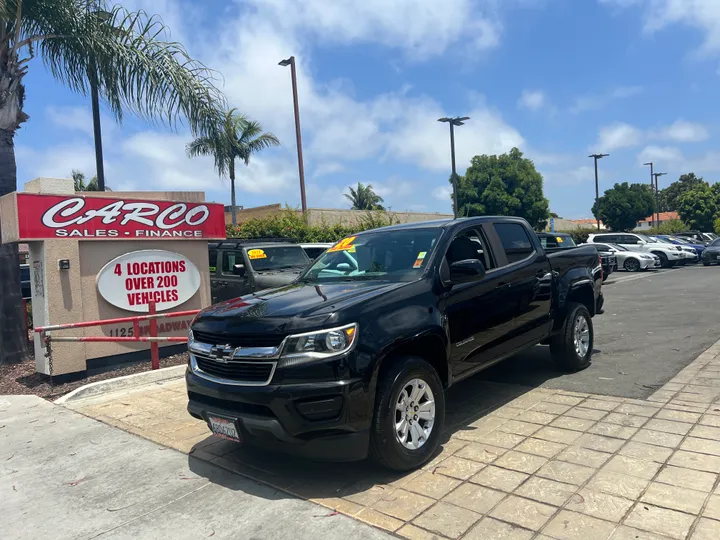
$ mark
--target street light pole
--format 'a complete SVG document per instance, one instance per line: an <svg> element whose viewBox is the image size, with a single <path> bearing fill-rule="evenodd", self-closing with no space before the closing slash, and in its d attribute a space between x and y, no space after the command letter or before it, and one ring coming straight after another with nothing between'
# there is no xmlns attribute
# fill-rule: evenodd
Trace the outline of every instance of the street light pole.
<svg viewBox="0 0 720 540"><path fill-rule="evenodd" d="M599 194L598 171L598 160L604 157L610 156L607 154L596 154L598 153L587 156L594 159L595 185L596 196L595 199L595 205L599 215ZM597 224L597 230L600 231L600 221L599 216L596 216Z"/></svg>
<svg viewBox="0 0 720 540"><path fill-rule="evenodd" d="M97 73L97 68L94 57L91 56L89 80L91 95L91 101L93 125L96 166L96 172L98 191L105 191L105 183L102 139L100 119L99 100ZM88 15L94 18L95 24L99 25L106 24L112 17L112 13L99 9L88 12Z"/></svg>
<svg viewBox="0 0 720 540"><path fill-rule="evenodd" d="M663 172L659 172L653 174L655 181L655 200L656 218L656 222L655 226L660 226L659 209L659 192L658 179L659 177L668 174Z"/></svg>
<svg viewBox="0 0 720 540"><path fill-rule="evenodd" d="M457 189L457 179L455 153L454 132L454 127L464 125L464 121L469 120L469 117L458 117L452 118L444 117L437 120L440 122L445 122L449 123L450 129L451 159L453 194L453 214L455 218L457 218L459 209L458 210Z"/></svg>
<svg viewBox="0 0 720 540"><path fill-rule="evenodd" d="M650 166L650 177L651 183L650 181L651 193L655 192L654 191L654 183L653 162L643 163L644 166ZM655 227L654 222L654 212L651 218L651 222Z"/></svg>
<svg viewBox="0 0 720 540"><path fill-rule="evenodd" d="M302 143L300 121L296 71L295 58L292 56L287 59L280 61L279 65L285 67L289 65L291 69L291 73L293 97L296 137L299 175L301 196L301 204L303 215L307 210L304 175L304 170L302 148Z"/></svg>

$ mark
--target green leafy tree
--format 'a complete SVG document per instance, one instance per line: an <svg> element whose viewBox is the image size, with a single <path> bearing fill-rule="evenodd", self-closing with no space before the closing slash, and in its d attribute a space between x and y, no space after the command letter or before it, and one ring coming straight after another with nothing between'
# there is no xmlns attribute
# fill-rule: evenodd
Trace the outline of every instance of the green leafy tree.
<svg viewBox="0 0 720 540"><path fill-rule="evenodd" d="M471 164L463 177L458 176L458 216L499 215L516 216L524 218L537 230L544 230L550 215L548 202L543 193L543 179L531 160L524 157L520 149L514 148L508 153L500 155L480 155L472 157Z"/></svg>
<svg viewBox="0 0 720 540"><path fill-rule="evenodd" d="M635 228L638 221L650 215L654 209L653 195L648 184L629 184L625 182L621 184L616 183L613 188L606 190L603 196L599 198L592 208L593 215L601 220L614 231L627 231Z"/></svg>
<svg viewBox="0 0 720 540"><path fill-rule="evenodd" d="M189 157L210 156L214 157L215 167L220 176L228 175L231 183L231 208L232 224L237 225L235 182L236 178L235 165L236 158L241 160L248 166L251 156L266 148L279 145L280 143L277 137L271 133L263 133L262 127L258 122L249 120L246 116L238 113L234 107L225 113L221 129L214 134L199 137L187 145L186 150Z"/></svg>
<svg viewBox="0 0 720 540"><path fill-rule="evenodd" d="M371 184L365 185L358 182L357 189L349 187L349 193L343 194L352 204L351 209L356 210L385 210L381 203L384 202L383 198L376 194L373 190Z"/></svg>
<svg viewBox="0 0 720 540"><path fill-rule="evenodd" d="M74 181L75 191L78 192L82 192L99 191L97 176L93 176L90 181L86 183L86 177L84 173L80 171L72 169L72 177ZM112 191L109 187L105 186L105 191Z"/></svg>
<svg viewBox="0 0 720 540"><path fill-rule="evenodd" d="M697 177L693 172L681 175L678 180L670 184L667 188L663 189L658 192L658 207L660 212L678 211L678 199L686 192L701 186L709 184L701 177Z"/></svg>
<svg viewBox="0 0 720 540"><path fill-rule="evenodd" d="M29 117L25 111L25 81L33 58L39 55L51 75L70 89L83 95L89 95L91 80L116 119L120 121L125 110L146 119L156 119L172 126L182 119L193 133L210 133L218 126L224 99L213 83L214 73L192 59L180 43L165 41L166 29L160 20L142 12L132 13L120 6L108 7L104 0L0 0L0 195L15 191L17 185L14 134ZM24 332L24 313L17 267L18 254L16 245L5 245L0 248L0 280L3 284L3 293L0 297L0 363L22 360L26 355Z"/></svg>
<svg viewBox="0 0 720 540"><path fill-rule="evenodd" d="M677 205L677 211L681 218L691 229L703 231L712 231L714 227L714 221L718 213L718 208L716 196L712 189L708 184L700 185L691 190L685 192L678 198Z"/></svg>

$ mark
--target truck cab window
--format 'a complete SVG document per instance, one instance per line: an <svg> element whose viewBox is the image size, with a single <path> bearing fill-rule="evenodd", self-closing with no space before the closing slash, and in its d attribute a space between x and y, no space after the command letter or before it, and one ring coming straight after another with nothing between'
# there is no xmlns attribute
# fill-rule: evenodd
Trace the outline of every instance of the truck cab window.
<svg viewBox="0 0 720 540"><path fill-rule="evenodd" d="M222 273L226 275L238 275L238 265L245 265L243 257L242 252L238 250L239 251L223 251L223 258Z"/></svg>
<svg viewBox="0 0 720 540"><path fill-rule="evenodd" d="M515 223L494 223L494 228L499 237L506 254L509 265L510 264L526 259L533 254L535 250L531 241L525 229L521 224Z"/></svg>
<svg viewBox="0 0 720 540"><path fill-rule="evenodd" d="M216 272L217 266L218 251L213 249L212 249L210 250L209 251L209 271L212 275Z"/></svg>
<svg viewBox="0 0 720 540"><path fill-rule="evenodd" d="M472 259L478 259L483 263L486 269L490 269L495 267L489 252L485 247L485 242L480 233L474 229L469 229L460 233L454 238L449 247L446 254L446 259L449 264L463 260Z"/></svg>

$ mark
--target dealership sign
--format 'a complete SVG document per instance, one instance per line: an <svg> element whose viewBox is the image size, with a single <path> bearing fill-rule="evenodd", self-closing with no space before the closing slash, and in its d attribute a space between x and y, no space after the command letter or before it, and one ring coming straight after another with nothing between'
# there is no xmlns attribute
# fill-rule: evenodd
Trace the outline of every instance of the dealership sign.
<svg viewBox="0 0 720 540"><path fill-rule="evenodd" d="M220 204L112 198L104 197L64 196L17 193L18 234L21 240L63 238L128 240L165 239L226 239L224 207Z"/></svg>
<svg viewBox="0 0 720 540"><path fill-rule="evenodd" d="M110 304L127 311L148 313L150 301L155 301L158 311L170 309L180 305L192 298L200 287L200 274L196 266L183 255L163 250L142 250L128 253L114 259L102 268L97 277L98 292Z"/></svg>

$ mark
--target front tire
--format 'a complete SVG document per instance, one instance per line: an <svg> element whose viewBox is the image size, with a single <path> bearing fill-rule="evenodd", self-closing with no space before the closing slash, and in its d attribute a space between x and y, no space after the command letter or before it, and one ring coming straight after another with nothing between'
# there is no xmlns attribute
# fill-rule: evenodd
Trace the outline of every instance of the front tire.
<svg viewBox="0 0 720 540"><path fill-rule="evenodd" d="M703 266L710 266L711 264L712 263L703 261Z"/></svg>
<svg viewBox="0 0 720 540"><path fill-rule="evenodd" d="M661 261L661 267L664 268L669 268L671 265L666 255L662 252L653 252L653 254L659 257Z"/></svg>
<svg viewBox="0 0 720 540"><path fill-rule="evenodd" d="M623 266L626 271L631 272L636 272L640 270L640 263L637 259L631 258L627 258L624 262Z"/></svg>
<svg viewBox="0 0 720 540"><path fill-rule="evenodd" d="M568 314L564 321L560 332L551 339L550 350L554 361L559 368L568 372L574 372L582 370L590 365L593 350L594 334L592 319L588 310L582 303L569 303L568 308Z"/></svg>
<svg viewBox="0 0 720 540"><path fill-rule="evenodd" d="M416 469L431 459L439 444L443 428L445 415L445 403L443 386L437 371L426 361L417 357L404 356L386 360L394 363L378 382L375 407L371 431L370 452L371 457L382 466L397 471Z"/></svg>

